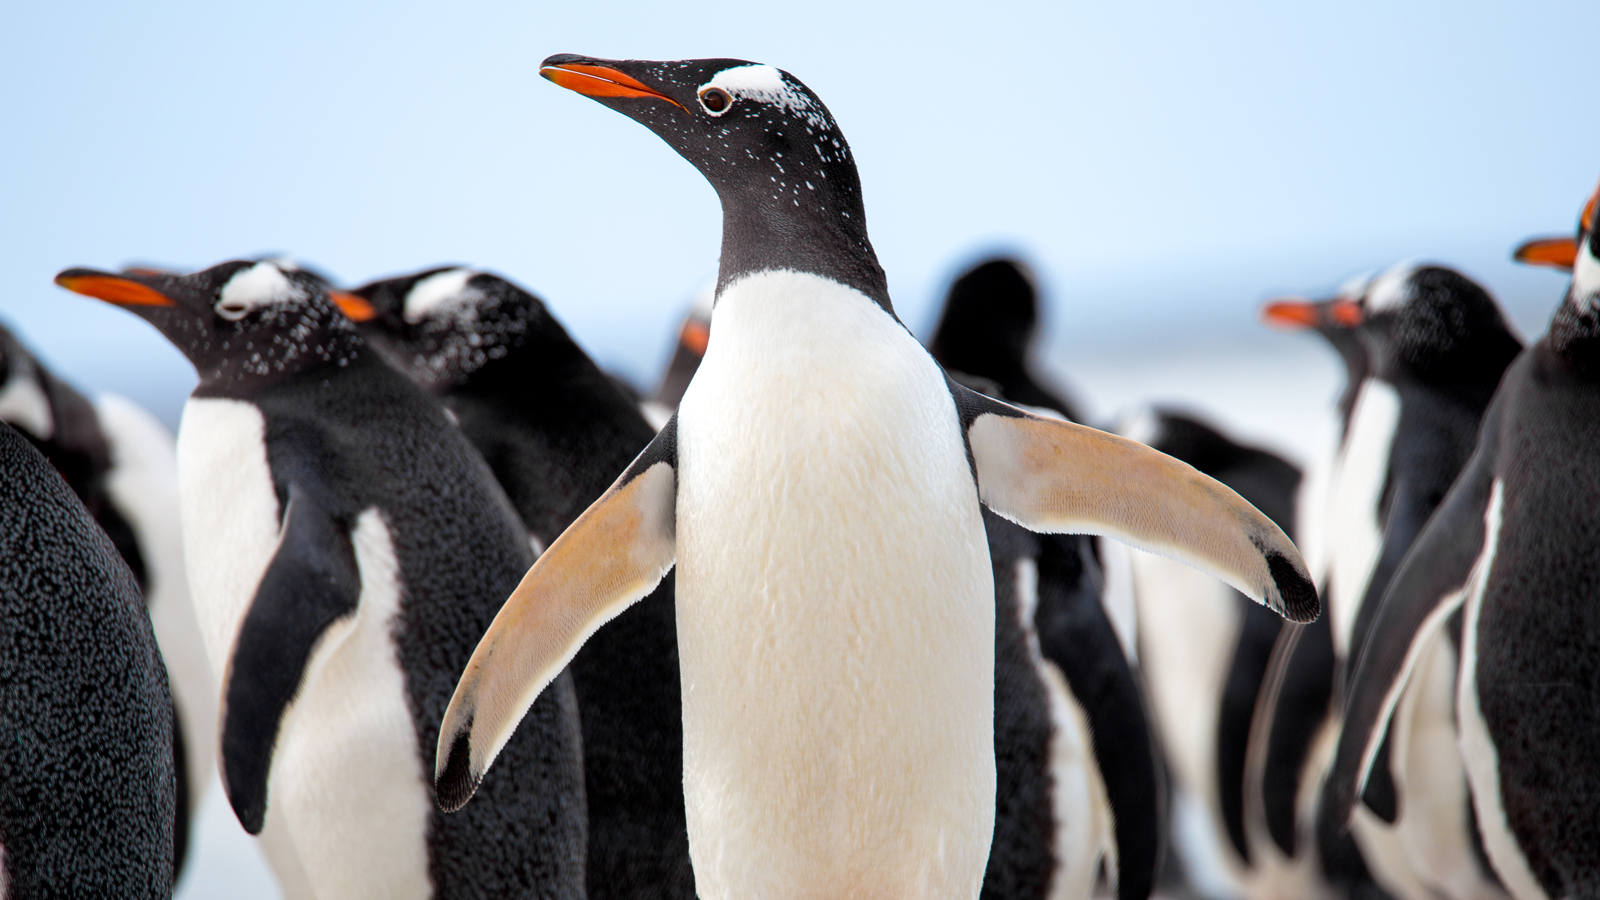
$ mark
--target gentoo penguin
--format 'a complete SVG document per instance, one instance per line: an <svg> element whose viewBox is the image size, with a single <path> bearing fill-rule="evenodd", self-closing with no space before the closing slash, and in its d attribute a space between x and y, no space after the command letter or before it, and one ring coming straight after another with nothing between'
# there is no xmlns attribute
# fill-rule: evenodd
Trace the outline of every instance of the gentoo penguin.
<svg viewBox="0 0 1600 900"><path fill-rule="evenodd" d="M422 386L441 398L489 465L540 548L548 546L656 435L630 397L583 352L537 297L497 275L460 268L444 268L378 281L357 289L342 304L369 342ZM670 578L585 644L570 666L582 721L589 839L587 878L589 898L694 898L682 794L682 724L672 583Z"/></svg>
<svg viewBox="0 0 1600 900"><path fill-rule="evenodd" d="M1078 412L1059 391L1045 387L1032 373L1029 357L1038 327L1038 291L1028 267L1015 259L1000 257L982 261L957 277L948 291L939 322L929 343L929 351L946 369L994 380L1009 403L1054 410L1074 421L1081 421Z"/></svg>
<svg viewBox="0 0 1600 900"><path fill-rule="evenodd" d="M1339 698L1396 568L1472 452L1482 415L1503 373L1522 347L1489 294L1465 276L1447 268L1403 263L1373 278L1355 299L1339 298L1322 306L1284 301L1269 307L1266 315L1282 324L1324 318L1344 323L1365 348L1368 376L1358 389L1337 459L1324 546L1335 666L1329 695ZM1456 647L1442 632L1430 649L1430 676L1416 681L1379 777L1370 783L1365 806L1351 830L1373 877L1389 892L1406 900L1429 900L1437 896L1477 900L1504 897L1475 845L1464 771L1454 764L1453 663ZM1342 829L1325 817L1317 826L1325 856ZM1276 707L1302 720L1307 705L1288 694ZM1325 737L1320 753L1325 767L1331 746Z"/></svg>
<svg viewBox="0 0 1600 900"><path fill-rule="evenodd" d="M457 671L532 555L525 533L490 472L438 404L368 349L352 324L333 307L318 278L266 262L234 261L192 274L114 274L74 268L56 278L63 287L122 306L154 325L190 359L200 375L179 433L182 512L190 579L213 667L223 674L219 764L229 799L247 832L288 835L265 847L275 867L305 881L317 897L582 896L585 844L580 735L568 677L534 707L534 728L507 747L516 759L493 785L494 800L462 815L445 816L426 789L440 719Z"/></svg>
<svg viewBox="0 0 1600 900"><path fill-rule="evenodd" d="M170 898L174 877L175 772L170 693L149 619L131 571L81 503L39 451L9 426L0 422L0 896Z"/></svg>
<svg viewBox="0 0 1600 900"><path fill-rule="evenodd" d="M1141 690L1101 602L1103 576L1086 538L1075 535L1036 535L986 510L983 515L994 576L996 629L994 719L997 787L995 830L981 895L989 900L1088 897L1103 869L1124 899L1148 896L1162 850L1161 797ZM703 358L704 344L680 339L673 370L687 383ZM953 372L957 382L994 397L1002 396L999 385L989 379ZM709 332L710 309L703 319Z"/></svg>
<svg viewBox="0 0 1600 900"><path fill-rule="evenodd" d="M1244 813L1246 754L1256 703L1282 620L1227 586L1167 559L1137 552L1132 556L1135 597L1138 605L1140 660L1174 784L1173 840L1190 885L1205 897L1252 895L1253 859L1245 832ZM1187 463L1231 487L1288 532L1295 530L1294 505L1302 474L1294 465L1270 451L1239 443L1194 415L1155 407L1127 416L1118 432Z"/></svg>
<svg viewBox="0 0 1600 900"><path fill-rule="evenodd" d="M1465 765L1481 845L1505 889L1517 900L1594 896L1600 892L1600 752L1600 666L1600 607L1595 602L1600 562L1593 549L1600 543L1600 245L1586 216L1570 286L1545 335L1509 367L1484 418L1472 457L1396 572L1354 673L1335 765L1329 779L1330 815L1342 823L1359 801L1363 784L1381 763L1381 747L1401 743L1403 707L1416 682L1434 679L1438 647L1459 612L1460 654L1446 659L1454 682L1460 759Z"/></svg>
<svg viewBox="0 0 1600 900"><path fill-rule="evenodd" d="M884 277L868 242L857 172L844 139L822 102L796 79L770 66L734 60L617 62L564 55L546 59L542 74L640 120L696 165L722 196L724 222L717 297L708 350L673 419L606 492L536 562L473 654L442 725L436 787L445 806L465 805L525 708L593 632L677 569L677 622L684 709L684 792L697 892L701 898L978 897L995 819L994 582L981 508L1041 530L1107 533L1192 560L1297 620L1315 616L1319 603L1297 551L1277 527L1228 489L1174 460L1129 441L1069 423L1037 417L953 384L893 314Z"/></svg>
<svg viewBox="0 0 1600 900"><path fill-rule="evenodd" d="M168 675L175 706L174 753L184 777L179 779L174 833L176 873L184 872L191 822L211 781L214 763L217 710L216 688L188 591L179 522L175 449L170 433L153 416L124 398L106 394L93 403L53 373L11 332L0 325L0 420L10 424L46 456L108 536L134 575L146 603Z"/></svg>

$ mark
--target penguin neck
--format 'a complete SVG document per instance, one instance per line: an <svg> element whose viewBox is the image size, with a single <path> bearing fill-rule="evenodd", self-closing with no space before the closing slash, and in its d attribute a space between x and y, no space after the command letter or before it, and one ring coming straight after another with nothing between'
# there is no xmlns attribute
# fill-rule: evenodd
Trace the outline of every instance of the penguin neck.
<svg viewBox="0 0 1600 900"><path fill-rule="evenodd" d="M821 276L857 290L894 316L884 272L869 241L859 190L843 197L837 190L821 194L822 206L798 206L792 197L781 193L775 198L764 189L720 189L724 218L717 293L719 297L728 285L745 276L764 271L792 270Z"/></svg>
<svg viewBox="0 0 1600 900"><path fill-rule="evenodd" d="M236 338L205 345L210 352L198 357L190 356L200 378L192 396L242 398L251 397L280 383L299 380L325 372L351 369L368 362L368 347L350 326L317 328L292 340L275 341L270 338Z"/></svg>
<svg viewBox="0 0 1600 900"><path fill-rule="evenodd" d="M1551 352L1574 368L1587 375L1600 374L1600 312L1587 303L1581 308L1569 300L1562 303L1554 315L1545 341Z"/></svg>

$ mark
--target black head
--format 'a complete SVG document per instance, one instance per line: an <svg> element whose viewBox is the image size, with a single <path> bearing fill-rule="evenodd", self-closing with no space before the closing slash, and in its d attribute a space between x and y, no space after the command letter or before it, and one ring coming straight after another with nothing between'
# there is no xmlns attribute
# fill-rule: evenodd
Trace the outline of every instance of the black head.
<svg viewBox="0 0 1600 900"><path fill-rule="evenodd" d="M1511 331L1497 304L1485 289L1461 273L1443 266L1402 263L1374 277L1355 306L1356 333L1370 353L1374 374L1392 382L1409 379L1432 384L1497 384L1501 374L1521 349L1521 343Z"/></svg>
<svg viewBox="0 0 1600 900"><path fill-rule="evenodd" d="M1600 229L1596 229L1597 207L1600 203L1600 189L1596 190L1583 209L1575 237L1567 240L1571 247L1571 280L1564 301L1553 316L1547 340L1551 350L1574 365L1586 371L1600 370Z"/></svg>
<svg viewBox="0 0 1600 900"><path fill-rule="evenodd" d="M821 100L792 75L770 66L734 59L669 61L605 60L560 53L545 60L540 74L560 85L589 96L647 126L695 166L718 191L725 216L718 291L743 275L770 269L791 269L821 275L854 287L891 311L884 275L868 240L859 180L849 145Z"/></svg>
<svg viewBox="0 0 1600 900"><path fill-rule="evenodd" d="M1037 325L1037 289L1023 263L1007 258L996 258L981 263L959 276L950 287L939 323L930 344L930 352L947 367L1000 380L999 372L1022 368Z"/></svg>
<svg viewBox="0 0 1600 900"><path fill-rule="evenodd" d="M271 262L237 260L185 275L141 268L115 273L86 269L68 269L57 276L56 282L67 289L118 305L151 323L191 361L201 378L197 393L220 395L247 393L254 388L323 364L348 365L363 348L353 325L337 310L321 278L296 269L286 270Z"/></svg>
<svg viewBox="0 0 1600 900"><path fill-rule="evenodd" d="M340 306L356 322L369 343L426 389L440 394L460 387L496 361L522 354L534 354L545 364L558 364L578 349L538 297L499 276L462 267L442 267L373 282L351 291L355 301Z"/></svg>

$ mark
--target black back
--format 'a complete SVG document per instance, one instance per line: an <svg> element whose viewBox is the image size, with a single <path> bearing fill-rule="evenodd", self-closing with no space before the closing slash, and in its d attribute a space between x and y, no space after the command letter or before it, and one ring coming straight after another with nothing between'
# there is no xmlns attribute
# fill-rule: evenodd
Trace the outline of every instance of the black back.
<svg viewBox="0 0 1600 900"><path fill-rule="evenodd" d="M265 416L268 457L282 510L288 507L290 483L308 490L337 523L350 530L363 509L377 507L390 533L404 586L395 638L425 773L433 771L439 724L472 650L534 559L513 513L482 461L434 403L404 378L369 353L357 353L342 367L316 367L252 397ZM565 677L538 699L480 787L480 801L450 815L434 809L429 838L429 866L438 897L498 896L579 897L584 849L579 732L570 684Z"/></svg>
<svg viewBox="0 0 1600 900"><path fill-rule="evenodd" d="M174 765L172 703L151 626L132 574L80 503L40 453L11 428L0 423L0 718L0 848L8 897L81 896L170 897L174 876L174 821L179 774Z"/></svg>
<svg viewBox="0 0 1600 900"><path fill-rule="evenodd" d="M40 436L18 422L9 423L39 450L63 478L106 535L132 573L142 595L149 590L148 573L136 532L109 495L107 481L113 466L112 451L93 404L69 384L53 374L11 331L0 325L0 394L15 379L30 379L38 384L48 402L51 422L48 434ZM176 820L174 830L176 872L182 874L189 842L189 785L187 777L177 778ZM185 771L186 753L182 728L177 725L178 709L174 705L173 749L180 773Z"/></svg>
<svg viewBox="0 0 1600 900"><path fill-rule="evenodd" d="M1499 788L1506 819L1531 870L1549 896L1588 896L1600 891L1600 820L1592 814L1600 792L1600 658L1600 563L1594 552L1600 540L1600 296L1570 296L1554 316L1549 334L1511 367L1482 439L1493 456L1494 476L1504 484L1498 544L1477 627L1477 699L1498 756ZM1600 252L1600 240L1587 233L1588 254Z"/></svg>
<svg viewBox="0 0 1600 900"><path fill-rule="evenodd" d="M465 434L484 457L530 531L547 546L610 485L655 435L630 397L588 358L535 296L496 276L476 273L466 284L474 296L438 315L408 323L404 313L405 298L420 280L439 270L372 283L354 291L374 305L377 315L362 326L369 338L445 401ZM671 573L656 590L590 637L570 666L582 718L585 783L589 817L588 890L590 898L693 898L682 787L682 728L673 580ZM472 345L480 354L456 353L457 345Z"/></svg>
<svg viewBox="0 0 1600 900"><path fill-rule="evenodd" d="M142 589L145 584L145 564L130 524L111 502L106 485L106 478L113 464L110 448L92 403L80 393L45 367L12 332L0 325L0 392L4 391L11 379L31 378L39 385L49 403L52 426L48 435L36 434L14 421L9 423L38 448L57 470L109 537L134 574Z"/></svg>

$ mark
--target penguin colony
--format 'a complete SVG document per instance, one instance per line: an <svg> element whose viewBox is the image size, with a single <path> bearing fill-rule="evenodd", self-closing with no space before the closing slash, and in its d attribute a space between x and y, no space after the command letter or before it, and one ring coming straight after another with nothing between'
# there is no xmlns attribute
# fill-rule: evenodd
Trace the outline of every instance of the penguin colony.
<svg viewBox="0 0 1600 900"><path fill-rule="evenodd" d="M636 120L705 175L724 210L720 272L687 320L662 385L645 402L595 365L536 295L488 271L443 266L347 289L282 260L233 260L199 271L68 269L56 283L145 319L187 357L200 377L175 440L126 400L84 398L0 329L0 861L0 896L169 896L183 871L192 814L214 773L289 897L922 898L1081 900L1092 895L1526 900L1600 895L1600 624L1590 602L1600 581L1600 249L1591 197L1574 237L1530 241L1517 258L1572 272L1548 334L1524 350L1488 292L1451 268L1409 263L1351 281L1332 298L1268 303L1267 324L1321 335L1346 366L1337 447L1308 472L1183 410L1151 409L1100 432L1032 364L1038 289L1021 262L986 260L955 280L926 350L898 318L870 241L850 146L822 100L786 71L742 60L622 61L559 54L544 61L543 77Z"/></svg>

